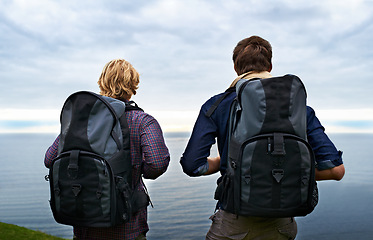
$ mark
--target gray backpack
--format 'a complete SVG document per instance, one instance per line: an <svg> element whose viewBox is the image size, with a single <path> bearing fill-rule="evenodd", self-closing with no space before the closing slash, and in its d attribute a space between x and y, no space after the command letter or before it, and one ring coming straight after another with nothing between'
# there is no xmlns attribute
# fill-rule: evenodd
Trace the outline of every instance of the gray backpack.
<svg viewBox="0 0 373 240"><path fill-rule="evenodd" d="M272 217L280 218L285 217L304 216L312 212L318 201L318 193L315 178L315 162L312 149L307 141L307 125L306 92L303 84L299 78L293 75L264 79L241 79L236 85L237 98L232 103L228 128L229 134L228 164L226 173L219 184L214 197L219 200L223 209L232 213L245 216Z"/></svg>
<svg viewBox="0 0 373 240"><path fill-rule="evenodd" d="M130 140L129 129L125 115L125 111L134 110L142 110L136 106L115 99L102 96L91 92L81 91L73 94L66 100L61 113L61 125L60 140L58 148L58 155L53 161L49 173L51 198L50 203L54 218L58 223L76 226L93 227L109 227L129 221L133 213L147 206L149 202L149 196L143 191L138 191L137 187L141 180L141 176L134 184L132 180L132 167L130 151Z"/></svg>

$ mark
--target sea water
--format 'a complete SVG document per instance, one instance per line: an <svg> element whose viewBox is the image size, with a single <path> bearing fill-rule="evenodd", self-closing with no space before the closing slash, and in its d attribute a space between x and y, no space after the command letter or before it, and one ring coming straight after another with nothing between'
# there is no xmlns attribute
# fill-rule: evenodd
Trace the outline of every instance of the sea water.
<svg viewBox="0 0 373 240"><path fill-rule="evenodd" d="M341 182L327 181L318 182L320 197L319 205L309 216L297 218L298 228L297 239L304 240L316 239L323 240L372 239L373 233L373 163L372 154L373 134L329 134L338 149L344 151L343 158L347 173ZM44 166L43 162L45 151L53 141L56 135L44 134L0 134L0 221L30 228L65 238L72 239L72 227L55 223L49 205L49 183L44 180L44 176L48 174L48 170ZM145 180L154 208L148 207L148 221L150 229L147 235L149 240L176 239L184 240L191 239L203 239L211 223L209 218L214 212L216 202L212 199L219 174L192 178L185 175L182 171L179 160L187 142L189 134L175 134L165 133L165 139L171 155L171 161L167 172L156 180Z"/></svg>

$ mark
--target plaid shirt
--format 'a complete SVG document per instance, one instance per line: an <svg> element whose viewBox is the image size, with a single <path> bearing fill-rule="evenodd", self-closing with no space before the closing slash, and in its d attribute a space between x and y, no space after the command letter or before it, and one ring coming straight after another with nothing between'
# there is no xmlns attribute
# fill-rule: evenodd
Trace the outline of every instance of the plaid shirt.
<svg viewBox="0 0 373 240"><path fill-rule="evenodd" d="M142 174L144 178L151 179L155 179L165 172L168 166L170 159L168 149L165 144L162 131L157 121L151 116L141 111L134 110L126 112L126 116L130 130L131 154L133 169L133 183L135 186L137 180ZM147 210L146 208L136 213L128 223L110 228L96 228L74 227L74 235L80 239L106 239L110 240L117 239L134 239L142 233L145 235L148 230L149 230L147 222ZM53 159L57 156L59 140L58 136L53 144L49 148L46 153L44 162L46 167L50 167ZM139 187L143 190L143 186L139 183Z"/></svg>

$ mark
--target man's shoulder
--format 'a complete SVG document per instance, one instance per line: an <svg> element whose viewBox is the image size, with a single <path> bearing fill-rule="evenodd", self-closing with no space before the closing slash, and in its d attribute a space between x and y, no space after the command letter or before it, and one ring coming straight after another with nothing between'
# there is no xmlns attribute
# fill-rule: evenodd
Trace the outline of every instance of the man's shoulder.
<svg viewBox="0 0 373 240"><path fill-rule="evenodd" d="M307 105L306 107L307 111L307 117L310 117L315 116L315 112L313 108Z"/></svg>
<svg viewBox="0 0 373 240"><path fill-rule="evenodd" d="M226 107L229 106L230 106L233 100L236 96L236 92L234 91L227 94L225 93L227 92L222 92L215 95L210 98L202 105L201 110L202 111L206 113L206 112L210 110L210 109L213 105L217 105L216 109L222 109L220 108L226 109L230 109Z"/></svg>
<svg viewBox="0 0 373 240"><path fill-rule="evenodd" d="M207 100L204 105L211 105L224 94L224 92L220 92L222 93L219 93L215 95L214 95Z"/></svg>

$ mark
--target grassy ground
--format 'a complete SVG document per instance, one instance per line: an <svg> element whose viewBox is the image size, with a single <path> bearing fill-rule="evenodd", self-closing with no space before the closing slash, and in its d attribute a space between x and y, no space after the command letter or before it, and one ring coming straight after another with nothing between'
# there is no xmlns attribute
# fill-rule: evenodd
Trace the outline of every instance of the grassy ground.
<svg viewBox="0 0 373 240"><path fill-rule="evenodd" d="M62 240L62 238L57 238L59 237L52 236L39 231L35 231L22 227L17 226L15 225L3 223L0 222L0 240Z"/></svg>

